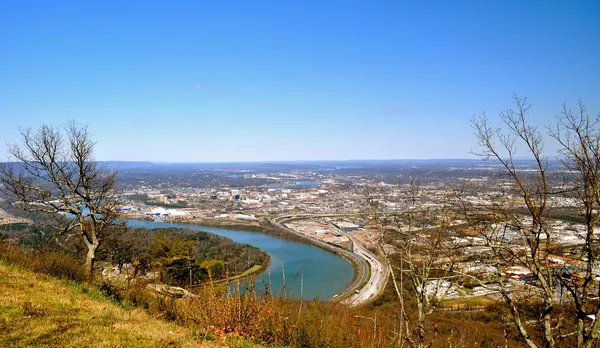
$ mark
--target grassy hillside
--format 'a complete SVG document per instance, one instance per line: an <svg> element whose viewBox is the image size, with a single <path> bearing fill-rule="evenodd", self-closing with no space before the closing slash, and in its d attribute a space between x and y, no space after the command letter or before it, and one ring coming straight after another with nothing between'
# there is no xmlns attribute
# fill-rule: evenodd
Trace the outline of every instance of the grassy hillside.
<svg viewBox="0 0 600 348"><path fill-rule="evenodd" d="M0 347L17 346L96 347L152 347L175 346L183 347L205 345L195 338L192 330L152 317L140 309L125 310L114 304L93 287L86 284L63 280L58 280L49 276L24 270L18 267L0 263L0 340Z"/></svg>
<svg viewBox="0 0 600 348"><path fill-rule="evenodd" d="M113 347L210 346L251 347L257 345L276 347L319 347L328 348L397 347L403 344L397 334L399 307L392 287L388 287L381 298L366 307L352 308L335 303L280 298L248 291L241 295L224 296L219 286L208 284L197 292L197 297L176 300L156 295L148 291L144 282L136 282L130 287L123 288L121 283L98 282L93 284L87 282L80 260L69 254L47 249L24 249L10 243L0 242L0 346ZM512 330L508 331L507 343L503 334L501 318L505 312L492 305L485 311L442 311L433 313L427 324L428 335L437 335L432 348L452 346L461 347L473 347L522 346Z"/></svg>

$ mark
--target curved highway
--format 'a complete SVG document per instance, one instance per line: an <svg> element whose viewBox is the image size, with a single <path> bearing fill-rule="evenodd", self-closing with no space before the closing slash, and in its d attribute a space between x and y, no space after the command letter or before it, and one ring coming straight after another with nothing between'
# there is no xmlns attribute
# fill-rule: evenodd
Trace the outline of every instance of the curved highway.
<svg viewBox="0 0 600 348"><path fill-rule="evenodd" d="M350 261L355 265L356 271L354 279L351 283L345 290L334 297L330 301L340 300L344 303L355 306L371 301L375 298L382 292L387 280L388 272L386 265L377 259L377 257L360 244L355 238L348 234L341 231L334 226L332 226L347 237L352 241L354 252L350 251L299 232L284 226L285 220L300 219L305 219L313 217L338 216L351 215L349 214L329 214L325 215L303 214L301 215L276 217L270 220L272 224L285 231L309 240L314 244L325 249L336 253Z"/></svg>
<svg viewBox="0 0 600 348"><path fill-rule="evenodd" d="M360 256L369 263L370 269L369 281L361 288L343 302L353 306L354 306L371 301L379 296L385 287L388 277L389 271L387 265L381 261L372 253L366 248L359 243L355 237L338 229L338 231L344 235L353 242L355 255L356 254Z"/></svg>

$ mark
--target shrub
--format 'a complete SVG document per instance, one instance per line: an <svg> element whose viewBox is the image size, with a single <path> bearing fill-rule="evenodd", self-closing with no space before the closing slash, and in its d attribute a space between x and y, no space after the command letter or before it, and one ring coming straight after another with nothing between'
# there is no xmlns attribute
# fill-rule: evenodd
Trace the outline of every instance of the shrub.
<svg viewBox="0 0 600 348"><path fill-rule="evenodd" d="M67 253L46 249L24 249L20 247L4 241L0 241L0 260L10 264L18 265L22 267L38 273L42 273L64 279L79 281L83 281L87 279L83 266L83 261Z"/></svg>

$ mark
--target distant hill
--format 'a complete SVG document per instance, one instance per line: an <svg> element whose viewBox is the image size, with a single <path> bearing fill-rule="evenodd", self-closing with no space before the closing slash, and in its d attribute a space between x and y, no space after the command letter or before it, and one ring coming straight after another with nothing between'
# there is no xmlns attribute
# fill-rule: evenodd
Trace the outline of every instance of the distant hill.
<svg viewBox="0 0 600 348"><path fill-rule="evenodd" d="M156 166L156 164L152 162L144 161L98 161L98 163L102 164L108 168L111 169L121 169L140 168L144 168Z"/></svg>

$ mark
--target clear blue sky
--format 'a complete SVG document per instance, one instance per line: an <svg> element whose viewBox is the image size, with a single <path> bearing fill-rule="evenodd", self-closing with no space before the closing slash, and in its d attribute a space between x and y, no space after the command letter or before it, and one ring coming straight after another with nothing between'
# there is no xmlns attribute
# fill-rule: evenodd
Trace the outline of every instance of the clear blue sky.
<svg viewBox="0 0 600 348"><path fill-rule="evenodd" d="M98 160L219 161L426 158L465 158L476 145L468 119L484 110L493 115L510 105L513 91L529 98L533 105L532 121L539 124L551 122L563 103L584 99L593 115L600 112L600 0L587 1L237 1L35 1L0 1L0 156L7 157L4 143L17 141L18 127L61 124L72 118L89 126L96 142Z"/></svg>

